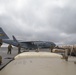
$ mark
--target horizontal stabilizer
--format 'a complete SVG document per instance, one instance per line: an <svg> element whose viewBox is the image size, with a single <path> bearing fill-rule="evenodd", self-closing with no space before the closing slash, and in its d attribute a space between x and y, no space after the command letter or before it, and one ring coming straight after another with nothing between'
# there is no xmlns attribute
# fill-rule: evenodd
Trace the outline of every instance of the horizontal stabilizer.
<svg viewBox="0 0 76 75"><path fill-rule="evenodd" d="M9 38L0 26L0 39L9 39Z"/></svg>

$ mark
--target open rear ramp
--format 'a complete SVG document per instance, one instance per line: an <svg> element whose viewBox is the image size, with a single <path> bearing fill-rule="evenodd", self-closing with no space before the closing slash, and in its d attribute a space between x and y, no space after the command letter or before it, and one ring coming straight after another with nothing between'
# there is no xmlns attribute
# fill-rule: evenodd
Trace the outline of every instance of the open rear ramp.
<svg viewBox="0 0 76 75"><path fill-rule="evenodd" d="M58 54L47 52L24 52L26 53L22 53L16 56L14 61L13 61L7 65L4 69L1 70L1 74L0 75L75 75L76 73L76 64L75 64L72 62L66 62L66 61L61 59L62 56Z"/></svg>

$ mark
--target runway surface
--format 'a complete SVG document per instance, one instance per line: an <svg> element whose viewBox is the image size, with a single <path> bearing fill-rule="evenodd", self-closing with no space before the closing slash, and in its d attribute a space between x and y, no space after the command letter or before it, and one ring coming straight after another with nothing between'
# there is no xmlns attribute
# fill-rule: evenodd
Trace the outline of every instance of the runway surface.
<svg viewBox="0 0 76 75"><path fill-rule="evenodd" d="M0 70L13 59L13 57L17 55L17 48L12 49L12 54L7 54L8 49L5 47L1 47L0 50L0 54L2 57L2 64L0 66Z"/></svg>

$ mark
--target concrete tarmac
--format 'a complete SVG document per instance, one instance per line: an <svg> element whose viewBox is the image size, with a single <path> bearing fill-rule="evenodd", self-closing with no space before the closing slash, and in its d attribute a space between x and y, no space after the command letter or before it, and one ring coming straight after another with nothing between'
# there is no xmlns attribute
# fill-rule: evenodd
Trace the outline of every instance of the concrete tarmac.
<svg viewBox="0 0 76 75"><path fill-rule="evenodd" d="M18 53L17 48L12 49L11 53L12 52L11 54L7 54L8 49L5 47L1 47L0 50L0 54L2 57L2 64L0 66L0 70L5 66L11 61L13 60L13 59L17 54Z"/></svg>

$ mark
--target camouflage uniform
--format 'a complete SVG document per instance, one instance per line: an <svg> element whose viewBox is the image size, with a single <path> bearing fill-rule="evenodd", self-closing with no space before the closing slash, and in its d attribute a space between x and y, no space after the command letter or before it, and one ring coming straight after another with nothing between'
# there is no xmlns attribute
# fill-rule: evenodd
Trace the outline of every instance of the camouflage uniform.
<svg viewBox="0 0 76 75"><path fill-rule="evenodd" d="M0 66L2 63L2 56L0 56Z"/></svg>
<svg viewBox="0 0 76 75"><path fill-rule="evenodd" d="M18 46L18 54L21 53L21 47L19 43Z"/></svg>
<svg viewBox="0 0 76 75"><path fill-rule="evenodd" d="M9 43L7 55L8 54L10 53L11 55L11 51L12 47Z"/></svg>
<svg viewBox="0 0 76 75"><path fill-rule="evenodd" d="M2 44L3 43L1 38L0 41L0 48Z"/></svg>

